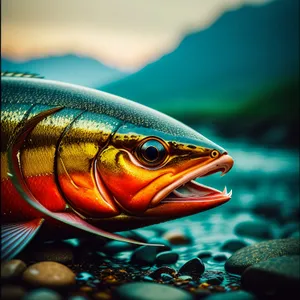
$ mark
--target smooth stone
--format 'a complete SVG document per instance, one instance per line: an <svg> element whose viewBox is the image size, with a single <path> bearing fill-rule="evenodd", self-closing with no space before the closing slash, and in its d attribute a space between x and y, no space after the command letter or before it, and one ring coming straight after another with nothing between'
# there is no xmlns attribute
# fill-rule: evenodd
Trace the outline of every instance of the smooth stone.
<svg viewBox="0 0 300 300"><path fill-rule="evenodd" d="M111 241L107 243L106 243L102 249L103 252L109 254L113 254L126 251L131 250L135 248L131 243L116 241Z"/></svg>
<svg viewBox="0 0 300 300"><path fill-rule="evenodd" d="M209 296L204 299L206 300L257 300L256 296L252 295L252 294L245 291L239 290L241 291L237 291L222 293L217 293Z"/></svg>
<svg viewBox="0 0 300 300"><path fill-rule="evenodd" d="M155 261L157 252L157 247L151 246L141 246L134 251L130 259L132 263L142 265L153 265Z"/></svg>
<svg viewBox="0 0 300 300"><path fill-rule="evenodd" d="M76 275L76 280L84 282L88 282L86 281L90 280L94 279L94 276L91 274L87 272L81 272Z"/></svg>
<svg viewBox="0 0 300 300"><path fill-rule="evenodd" d="M186 245L191 243L191 238L189 237L185 234L179 231L172 231L165 233L163 236L163 238L170 242L173 245Z"/></svg>
<svg viewBox="0 0 300 300"><path fill-rule="evenodd" d="M231 252L235 252L240 249L244 247L248 246L248 242L247 244L245 241L238 239L231 239L233 240L228 240L222 245L221 250L224 251Z"/></svg>
<svg viewBox="0 0 300 300"><path fill-rule="evenodd" d="M25 263L21 260L17 259L15 259L1 263L1 279L9 280L10 279L14 279L22 275L22 274L25 270L27 267Z"/></svg>
<svg viewBox="0 0 300 300"><path fill-rule="evenodd" d="M145 282L135 282L131 283L124 284L114 290L113 295L113 299L124 300L155 300L159 299L170 300L192 300L193 298L191 294L183 290L169 286L155 283Z"/></svg>
<svg viewBox="0 0 300 300"><path fill-rule="evenodd" d="M161 276L160 276L163 281L169 281L173 279L174 278L170 275L166 273L162 273Z"/></svg>
<svg viewBox="0 0 300 300"><path fill-rule="evenodd" d="M22 287L17 285L13 285L7 284L5 285L1 284L1 294L0 292L1 297L0 298L4 300L18 300L23 298L26 293L25 289Z"/></svg>
<svg viewBox="0 0 300 300"><path fill-rule="evenodd" d="M208 259L212 256L212 252L210 251L200 251L197 256L199 258L203 260Z"/></svg>
<svg viewBox="0 0 300 300"><path fill-rule="evenodd" d="M187 262L179 269L178 273L183 275L198 276L202 275L204 273L205 269L205 267L201 259L197 258L193 258Z"/></svg>
<svg viewBox="0 0 300 300"><path fill-rule="evenodd" d="M247 221L245 221L240 223L235 226L234 230L235 234L236 234L240 236L253 238L262 239L269 239L274 238L274 234L270 224L271 223L264 220L257 219L259 220Z"/></svg>
<svg viewBox="0 0 300 300"><path fill-rule="evenodd" d="M166 252L162 252L158 254L157 253L156 260L157 261L155 261L157 265L170 264L176 263L179 257L178 253L177 253L173 251L164 251Z"/></svg>
<svg viewBox="0 0 300 300"><path fill-rule="evenodd" d="M39 289L33 290L24 296L23 300L60 300L62 299L61 295L54 291L55 290L41 288Z"/></svg>
<svg viewBox="0 0 300 300"><path fill-rule="evenodd" d="M187 275L184 275L180 276L177 278L183 281L188 280L192 280L192 277Z"/></svg>
<svg viewBox="0 0 300 300"><path fill-rule="evenodd" d="M153 282L154 280L152 277L148 276L144 276L143 279L143 281Z"/></svg>
<svg viewBox="0 0 300 300"><path fill-rule="evenodd" d="M59 287L70 286L75 284L75 274L67 267L59 263L55 262L39 262L28 267L23 274L23 278L25 282L31 285L36 286L55 287Z"/></svg>
<svg viewBox="0 0 300 300"><path fill-rule="evenodd" d="M246 247L239 250L235 253L226 261L225 266L226 271L230 273L238 274L242 274L245 269L250 266L256 263L267 260L271 258L276 257L287 255L298 255L300 250L300 239L288 238L290 239L282 239L266 241L251 245Z"/></svg>
<svg viewBox="0 0 300 300"><path fill-rule="evenodd" d="M207 283L213 285L219 285L224 281L224 277L220 274L210 272L210 273L207 272L201 279L201 283Z"/></svg>
<svg viewBox="0 0 300 300"><path fill-rule="evenodd" d="M229 257L229 255L225 253L218 253L214 254L212 258L213 258L214 261L219 262L225 262Z"/></svg>
<svg viewBox="0 0 300 300"><path fill-rule="evenodd" d="M258 295L284 295L291 294L300 296L299 282L300 278L300 255L294 255L292 256L284 256L272 258L258 263L253 265L246 269L242 276L241 280L243 289L250 291Z"/></svg>
<svg viewBox="0 0 300 300"><path fill-rule="evenodd" d="M161 267L157 269L148 275L151 277L155 279L159 279L162 273L164 273L174 276L176 273L175 269L169 267L163 266L165 267Z"/></svg>
<svg viewBox="0 0 300 300"><path fill-rule="evenodd" d="M50 261L57 262L65 264L72 263L74 259L73 248L72 246L62 242L58 243L54 242L55 243L46 243L39 246L33 245L35 246L30 246L30 248L25 251L20 257L24 257L24 260L29 261L39 262L46 261Z"/></svg>

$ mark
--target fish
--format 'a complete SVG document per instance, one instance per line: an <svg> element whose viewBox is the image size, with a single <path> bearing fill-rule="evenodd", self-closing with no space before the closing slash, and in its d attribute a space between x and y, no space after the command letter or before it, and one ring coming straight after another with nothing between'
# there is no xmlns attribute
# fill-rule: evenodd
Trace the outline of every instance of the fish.
<svg viewBox="0 0 300 300"><path fill-rule="evenodd" d="M232 191L228 192L226 186L223 191L199 183L196 179L218 172L224 175L233 167L233 160L226 150L191 128L165 114L130 100L97 90L71 84L50 80L30 74L1 72L1 216L2 220L1 233L1 260L7 260L16 256L33 240L64 239L85 236L96 236L141 245L162 246L158 244L149 244L120 235L114 232L130 230L199 213L226 203L232 196Z"/></svg>

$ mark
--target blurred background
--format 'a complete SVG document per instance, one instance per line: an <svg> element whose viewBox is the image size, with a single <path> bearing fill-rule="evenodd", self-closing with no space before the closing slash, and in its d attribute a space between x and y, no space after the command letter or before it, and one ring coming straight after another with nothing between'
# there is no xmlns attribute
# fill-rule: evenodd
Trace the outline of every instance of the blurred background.
<svg viewBox="0 0 300 300"><path fill-rule="evenodd" d="M288 222L299 225L299 17L299 0L293 0L164 0L125 1L119 0L103 1L53 0L2 0L2 11L1 70L37 73L46 78L82 85L122 96L159 110L189 125L210 139L227 149L235 160L235 167L223 178L216 174L200 181L221 189L226 185L233 190L233 199L224 206L202 214L201 218L225 219L231 215L240 214L243 218L268 217L279 231L282 224ZM194 216L182 221L200 220L200 216Z"/></svg>

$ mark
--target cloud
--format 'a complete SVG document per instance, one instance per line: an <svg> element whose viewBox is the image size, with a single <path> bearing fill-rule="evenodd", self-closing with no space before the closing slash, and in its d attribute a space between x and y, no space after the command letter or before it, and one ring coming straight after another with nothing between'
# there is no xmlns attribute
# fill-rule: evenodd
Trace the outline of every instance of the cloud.
<svg viewBox="0 0 300 300"><path fill-rule="evenodd" d="M2 0L2 56L23 60L35 57L73 53L93 57L109 65L123 69L132 70L140 68L151 61L156 59L163 54L174 49L186 33L204 28L210 25L225 11L237 8L248 3L257 5L271 1L268 0L149 0L50 0Z"/></svg>

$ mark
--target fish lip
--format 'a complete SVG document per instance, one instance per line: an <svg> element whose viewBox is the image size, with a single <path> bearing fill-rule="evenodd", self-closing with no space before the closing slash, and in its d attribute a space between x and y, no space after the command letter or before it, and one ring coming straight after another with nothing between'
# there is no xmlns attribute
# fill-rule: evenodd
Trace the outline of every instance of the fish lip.
<svg viewBox="0 0 300 300"><path fill-rule="evenodd" d="M222 172L221 176L222 176L229 172L233 165L233 159L228 154L224 154L206 165L193 169L185 175L174 182L157 193L153 198L150 203L150 207L154 207L162 203L183 201L186 202L193 201L191 202L199 201L211 200L223 202L229 201L232 195L232 190L228 194L226 187L223 192L213 188L206 186L193 180L199 177L204 177L217 172L220 171ZM184 185L186 185L195 189L203 189L207 191L207 195L201 195L199 194L192 197L190 196L185 197L179 195L176 189Z"/></svg>

